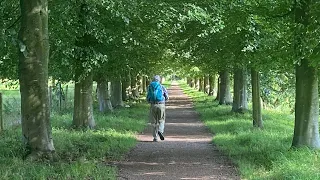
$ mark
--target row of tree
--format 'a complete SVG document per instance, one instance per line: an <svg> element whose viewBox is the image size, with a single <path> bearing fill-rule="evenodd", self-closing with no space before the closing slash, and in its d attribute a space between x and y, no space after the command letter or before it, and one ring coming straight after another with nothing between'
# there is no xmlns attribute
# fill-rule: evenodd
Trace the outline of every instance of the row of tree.
<svg viewBox="0 0 320 180"><path fill-rule="evenodd" d="M264 77L269 74L274 75L268 79L276 78L273 76L285 76L288 88L281 88L282 91L294 88L295 95L294 99L295 125L292 146L297 147L305 146L320 149L319 132L319 93L318 89L319 47L319 27L320 14L319 10L320 2L304 0L305 1L278 1L250 2L240 1L228 3L224 1L214 2L209 7L207 3L201 3L185 6L186 14L180 14L178 18L183 22L181 30L174 40L182 42L175 47L181 53L176 55L191 73L184 74L190 77L189 81L190 85L200 77L199 83L205 86L204 82L211 84L209 77L219 73L218 99L220 104L232 104L232 111L237 112L247 109L247 95L246 91L248 82L247 75L250 71L253 109L253 126L263 128L260 98L263 94L269 94L271 89L262 89L260 77ZM231 99L230 88L230 72L233 76L233 99ZM281 82L277 81L277 85L281 86ZM200 90L204 89L200 85Z"/></svg>
<svg viewBox="0 0 320 180"><path fill-rule="evenodd" d="M259 72L266 74L272 70L272 74L287 73L286 77L296 74L295 120L294 147L307 146L319 149L318 114L318 73L317 75L319 40L319 2L307 0L289 0L256 2L240 1L178 1L135 1L123 0L119 1L109 0L100 1L90 0L51 1L43 0L21 0L19 5L17 0L1 1L0 11L2 19L0 38L5 42L0 45L0 78L19 79L22 104L22 127L24 140L33 153L54 151L49 117L48 92L48 77L62 81L75 81L74 113L73 122L74 126L81 129L94 126L92 107L92 89L93 81L97 81L101 110L111 106L107 101L107 83L111 82L115 100L112 106L122 106L122 94L126 88L137 89L137 77L149 77L154 74L168 74L175 72L182 76L191 77L198 75L211 74L207 78L212 81L214 72L219 73L219 100L221 104L231 103L229 92L230 72L233 72L234 85L233 110L238 111L246 107L246 101L247 69L251 71L253 103L253 110L258 127L262 127L259 110L260 87ZM144 78L144 85L148 81Z"/></svg>

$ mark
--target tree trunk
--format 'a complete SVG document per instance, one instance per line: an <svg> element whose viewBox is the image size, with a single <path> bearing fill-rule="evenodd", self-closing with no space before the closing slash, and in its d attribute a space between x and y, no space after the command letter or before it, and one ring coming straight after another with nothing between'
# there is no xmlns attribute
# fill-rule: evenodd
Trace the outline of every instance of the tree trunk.
<svg viewBox="0 0 320 180"><path fill-rule="evenodd" d="M82 102L82 106L81 110L82 112L81 116L82 122L82 127L88 127L91 129L95 127L95 123L93 113L93 100L92 96L93 84L93 76L91 72L88 76L83 79L81 84L82 84L81 94Z"/></svg>
<svg viewBox="0 0 320 180"><path fill-rule="evenodd" d="M251 70L251 74L252 92L252 98L253 116L253 127L262 128L263 128L263 123L261 109L260 92L260 83L259 72L252 68Z"/></svg>
<svg viewBox="0 0 320 180"><path fill-rule="evenodd" d="M187 83L189 86L190 88L191 86L191 78L187 77Z"/></svg>
<svg viewBox="0 0 320 180"><path fill-rule="evenodd" d="M294 134L293 139L292 146L296 147L305 146L313 148L320 148L319 133L319 126L318 122L319 114L319 106L318 83L318 74L316 68L309 66L308 60L301 60L301 65L296 65L296 92L295 115L295 119Z"/></svg>
<svg viewBox="0 0 320 180"><path fill-rule="evenodd" d="M122 87L121 82L118 78L117 80L113 80L111 83L111 91L112 95L111 96L111 100L113 107L119 108L117 107L123 107L124 105L122 98Z"/></svg>
<svg viewBox="0 0 320 180"><path fill-rule="evenodd" d="M2 102L3 104L2 99L2 93L0 93L0 131L1 133L4 129L3 115Z"/></svg>
<svg viewBox="0 0 320 180"><path fill-rule="evenodd" d="M95 123L93 113L93 106L92 93L93 85L92 72L85 77L80 79L75 85L74 105L73 126L77 129L82 129L91 128L91 129L95 127Z"/></svg>
<svg viewBox="0 0 320 180"><path fill-rule="evenodd" d="M208 93L209 89L209 77L210 76L206 75L204 77L204 87L203 92L206 94L210 94Z"/></svg>
<svg viewBox="0 0 320 180"><path fill-rule="evenodd" d="M241 113L243 113L248 110L247 91L247 74L245 70L246 69L242 69L236 68L234 71L234 92L233 99L232 112Z"/></svg>
<svg viewBox="0 0 320 180"><path fill-rule="evenodd" d="M137 88L139 95L142 91L142 78L139 74L137 77L137 82L136 80L137 86Z"/></svg>
<svg viewBox="0 0 320 180"><path fill-rule="evenodd" d="M104 112L113 111L112 105L111 103L110 96L108 90L108 82L104 79L100 79L97 83L97 90L99 106L99 110L100 112Z"/></svg>
<svg viewBox="0 0 320 180"><path fill-rule="evenodd" d="M73 126L77 127L81 126L81 106L82 102L81 93L81 86L82 86L80 81L76 81L75 83L74 92L74 104L73 121Z"/></svg>
<svg viewBox="0 0 320 180"><path fill-rule="evenodd" d="M216 96L215 101L219 101L220 97L221 82L220 72L219 75L217 83L217 92Z"/></svg>
<svg viewBox="0 0 320 180"><path fill-rule="evenodd" d="M195 77L194 79L195 85L195 89L199 89L199 78Z"/></svg>
<svg viewBox="0 0 320 180"><path fill-rule="evenodd" d="M48 4L47 0L20 0L21 16L21 26L18 39L19 39L19 78L21 98L21 109L22 129L22 133L26 147L30 150L31 157L38 158L39 155L50 155L55 149L53 143L50 120L48 89L48 72L49 50L48 21Z"/></svg>
<svg viewBox="0 0 320 180"><path fill-rule="evenodd" d="M191 78L190 81L190 86L191 88L195 88L195 82L193 78Z"/></svg>
<svg viewBox="0 0 320 180"><path fill-rule="evenodd" d="M215 80L215 76L210 74L209 77L209 96L213 96L214 94Z"/></svg>
<svg viewBox="0 0 320 180"><path fill-rule="evenodd" d="M310 0L303 0L298 4L296 4L295 11L295 21L298 25L298 28L296 30L295 41L295 45L296 59L300 59L300 64L296 64L296 86L295 119L294 132L292 144L293 147L301 147L305 146L316 149L320 149L319 130L319 103L318 80L318 67L312 67L310 64L308 59L301 58L302 56L303 50L301 50L301 46L305 40L304 40L307 33L305 29L300 29L301 27L305 28L309 26L311 20L310 13Z"/></svg>
<svg viewBox="0 0 320 180"><path fill-rule="evenodd" d="M134 98L134 99L139 97L139 93L137 83L137 76L135 75L134 74L131 78L131 90L132 98Z"/></svg>
<svg viewBox="0 0 320 180"><path fill-rule="evenodd" d="M232 101L230 89L230 75L226 70L221 72L220 73L220 87L219 104L221 105L225 104L226 105L231 105L232 103Z"/></svg>
<svg viewBox="0 0 320 180"><path fill-rule="evenodd" d="M129 99L128 94L130 87L130 86L129 82L130 84L129 80L123 80L122 83L122 97L123 101L125 101Z"/></svg>
<svg viewBox="0 0 320 180"><path fill-rule="evenodd" d="M141 77L143 78L142 81L142 93L146 93L147 91L147 77L145 76Z"/></svg>
<svg viewBox="0 0 320 180"><path fill-rule="evenodd" d="M199 79L199 89L197 89L201 92L203 92L204 88L204 80L202 76L200 76Z"/></svg>

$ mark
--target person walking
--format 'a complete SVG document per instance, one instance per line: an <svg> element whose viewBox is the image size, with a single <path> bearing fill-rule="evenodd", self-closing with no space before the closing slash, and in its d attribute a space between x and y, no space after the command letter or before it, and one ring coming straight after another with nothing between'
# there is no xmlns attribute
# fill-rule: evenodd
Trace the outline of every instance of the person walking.
<svg viewBox="0 0 320 180"><path fill-rule="evenodd" d="M160 82L160 76L156 74L153 78L152 82L149 84L147 94L146 100L150 103L150 117L151 123L153 126L153 141L157 143L159 136L161 140L165 140L163 135L164 131L165 117L165 102L169 99L167 90L166 89Z"/></svg>

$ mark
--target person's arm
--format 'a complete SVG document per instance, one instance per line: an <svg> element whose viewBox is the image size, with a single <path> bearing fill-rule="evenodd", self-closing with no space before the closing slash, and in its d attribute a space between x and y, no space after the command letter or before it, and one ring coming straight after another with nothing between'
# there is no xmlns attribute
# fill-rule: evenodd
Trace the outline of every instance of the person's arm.
<svg viewBox="0 0 320 180"><path fill-rule="evenodd" d="M162 85L163 95L164 96L166 101L169 99L168 93L166 88L163 86Z"/></svg>

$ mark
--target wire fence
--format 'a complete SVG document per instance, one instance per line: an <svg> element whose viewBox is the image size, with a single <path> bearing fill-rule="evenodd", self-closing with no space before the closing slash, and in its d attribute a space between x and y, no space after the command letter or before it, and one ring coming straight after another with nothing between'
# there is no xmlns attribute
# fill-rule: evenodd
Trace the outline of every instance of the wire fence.
<svg viewBox="0 0 320 180"><path fill-rule="evenodd" d="M21 126L21 98L19 90L0 90L0 127L0 131L12 127ZM63 86L59 84L58 86L50 87L48 88L49 95L50 111L53 113L66 111L73 107L73 94L74 88L67 85Z"/></svg>

